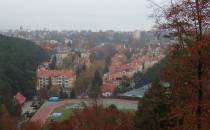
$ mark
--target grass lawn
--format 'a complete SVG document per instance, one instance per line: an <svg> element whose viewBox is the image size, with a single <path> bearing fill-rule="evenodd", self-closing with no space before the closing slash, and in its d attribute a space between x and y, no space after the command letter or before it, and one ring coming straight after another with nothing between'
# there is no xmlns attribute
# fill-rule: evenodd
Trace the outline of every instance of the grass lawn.
<svg viewBox="0 0 210 130"><path fill-rule="evenodd" d="M50 115L49 117L50 121L52 118L55 122L56 121L60 122L65 120L69 118L75 109L71 108L66 108L71 104L68 104L64 105L53 110ZM59 117L53 117L52 114L54 113L61 113L63 114Z"/></svg>
<svg viewBox="0 0 210 130"><path fill-rule="evenodd" d="M112 104L116 105L116 107L120 110L124 111L135 112L137 109L137 105L135 104L131 104L124 102L120 102L109 100L105 101L103 101L103 105L106 107L110 106Z"/></svg>

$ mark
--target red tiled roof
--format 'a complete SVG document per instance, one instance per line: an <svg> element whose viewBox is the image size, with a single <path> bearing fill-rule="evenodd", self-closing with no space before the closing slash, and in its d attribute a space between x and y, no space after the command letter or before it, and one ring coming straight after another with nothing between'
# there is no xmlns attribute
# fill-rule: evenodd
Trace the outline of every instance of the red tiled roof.
<svg viewBox="0 0 210 130"><path fill-rule="evenodd" d="M114 84L110 83L107 83L103 85L102 88L102 92L112 92L112 94L115 90L116 86Z"/></svg>
<svg viewBox="0 0 210 130"><path fill-rule="evenodd" d="M14 98L15 104L22 105L25 103L26 98L19 92L14 96Z"/></svg>
<svg viewBox="0 0 210 130"><path fill-rule="evenodd" d="M120 54L116 54L112 59L112 63L109 67L109 72L107 76L105 77L109 79L109 80L113 80L117 78L122 77L127 74L123 72L128 72L135 71L139 68L136 67L138 67L146 62L153 62L157 61L157 62L163 58L164 56L161 55L157 56L150 55L146 55L139 57L133 58L131 62L126 64L123 64L123 59L125 59L125 56Z"/></svg>
<svg viewBox="0 0 210 130"><path fill-rule="evenodd" d="M65 76L71 78L75 77L75 73L73 71L69 70L39 70L41 69L37 70L37 77L44 76L54 77L59 76Z"/></svg>

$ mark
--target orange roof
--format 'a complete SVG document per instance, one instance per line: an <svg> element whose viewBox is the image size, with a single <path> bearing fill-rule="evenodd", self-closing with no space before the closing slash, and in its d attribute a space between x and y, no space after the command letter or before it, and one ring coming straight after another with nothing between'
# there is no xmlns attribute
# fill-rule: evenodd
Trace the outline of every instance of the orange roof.
<svg viewBox="0 0 210 130"><path fill-rule="evenodd" d="M110 83L107 83L103 85L102 88L102 92L112 92L112 94L115 90L116 86L114 84Z"/></svg>
<svg viewBox="0 0 210 130"><path fill-rule="evenodd" d="M26 99L19 91L14 97L15 104L18 105L16 104L20 105L23 105L25 102Z"/></svg>
<svg viewBox="0 0 210 130"><path fill-rule="evenodd" d="M41 69L40 71L40 68L37 72L37 77L44 76L52 77L61 76L65 76L71 78L75 77L75 73L71 70L45 70Z"/></svg>

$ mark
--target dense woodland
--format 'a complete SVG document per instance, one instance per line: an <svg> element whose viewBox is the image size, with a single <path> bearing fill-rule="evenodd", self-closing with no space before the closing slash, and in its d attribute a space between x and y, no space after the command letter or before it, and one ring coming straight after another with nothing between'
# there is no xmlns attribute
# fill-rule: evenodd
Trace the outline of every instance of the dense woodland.
<svg viewBox="0 0 210 130"><path fill-rule="evenodd" d="M24 96L29 97L33 96L34 94L35 86L35 77L36 69L39 63L48 58L48 56L46 52L38 46L36 45L32 42L25 40L17 38L8 37L1 35L0 36L0 104L4 104L8 107L10 112L12 112L11 99L17 92L21 92Z"/></svg>

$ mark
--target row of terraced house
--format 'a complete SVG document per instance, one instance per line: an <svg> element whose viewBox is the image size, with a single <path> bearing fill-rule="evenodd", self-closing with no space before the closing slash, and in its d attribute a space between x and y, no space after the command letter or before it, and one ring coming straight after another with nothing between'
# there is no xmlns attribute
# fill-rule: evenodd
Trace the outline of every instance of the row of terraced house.
<svg viewBox="0 0 210 130"><path fill-rule="evenodd" d="M161 52L154 54L149 51L149 52L143 55L138 53L132 56L131 61L128 63L124 63L126 56L123 54L121 54L117 53L112 59L112 63L109 67L109 72L105 74L104 73L103 79L102 94L105 98L106 97L112 96L113 92L114 92L116 87L120 84L124 76L131 78L134 74L135 73L139 71L140 72L144 72L165 57L165 55Z"/></svg>

